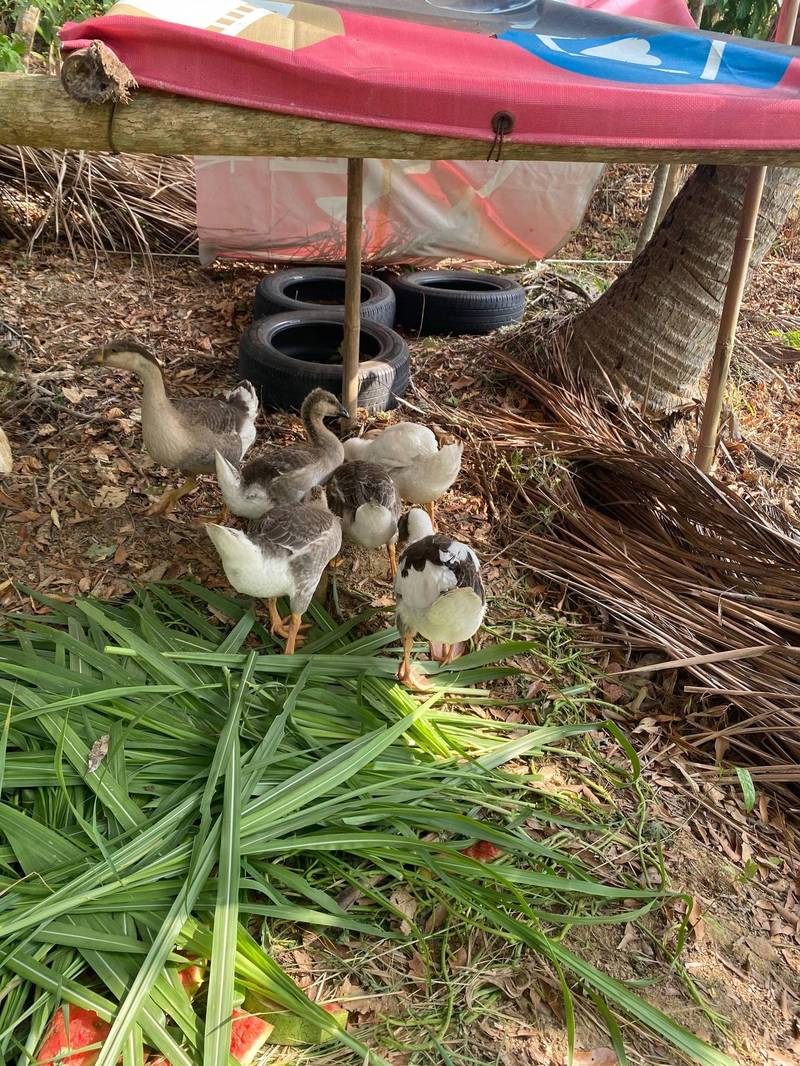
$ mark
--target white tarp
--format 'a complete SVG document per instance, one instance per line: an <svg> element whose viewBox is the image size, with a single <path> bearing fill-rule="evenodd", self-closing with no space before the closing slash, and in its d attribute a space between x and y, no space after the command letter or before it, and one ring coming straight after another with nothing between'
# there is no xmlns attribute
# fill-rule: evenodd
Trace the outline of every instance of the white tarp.
<svg viewBox="0 0 800 1066"><path fill-rule="evenodd" d="M376 263L411 262L421 265L452 258L516 264L549 256L562 245L580 222L603 168L603 164L507 161L497 162L403 161L369 160L365 162L363 259ZM198 223L201 259L205 264L220 256L278 261L342 261L345 255L346 161L341 159L215 158L196 159Z"/></svg>

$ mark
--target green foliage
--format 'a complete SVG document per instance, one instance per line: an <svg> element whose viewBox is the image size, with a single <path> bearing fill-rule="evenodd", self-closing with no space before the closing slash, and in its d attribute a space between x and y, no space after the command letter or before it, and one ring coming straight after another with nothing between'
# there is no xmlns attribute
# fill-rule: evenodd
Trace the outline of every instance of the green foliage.
<svg viewBox="0 0 800 1066"><path fill-rule="evenodd" d="M796 350L800 350L800 331L796 330L785 331L787 332L774 331L770 331L770 335L779 339L783 344Z"/></svg>
<svg viewBox="0 0 800 1066"><path fill-rule="evenodd" d="M778 0L713 0L704 4L701 22L702 29L754 38L766 39L772 27L780 6Z"/></svg>
<svg viewBox="0 0 800 1066"><path fill-rule="evenodd" d="M52 46L58 46L58 29L67 22L80 22L94 16L103 14L111 7L114 0L43 0L37 4L42 12L33 50L46 55ZM13 22L23 10L29 6L30 0L16 0L12 3L11 16ZM2 67L3 58L2 39L0 37L0 69L16 69Z"/></svg>
<svg viewBox="0 0 800 1066"><path fill-rule="evenodd" d="M16 72L24 69L23 64L22 57L24 53L24 43L15 35L10 35L0 34L0 71L7 72Z"/></svg>
<svg viewBox="0 0 800 1066"><path fill-rule="evenodd" d="M745 810L749 813L753 810L756 802L756 789L750 771L743 767L737 767L736 772L742 791L744 799Z"/></svg>
<svg viewBox="0 0 800 1066"><path fill-rule="evenodd" d="M535 765L602 735L609 787L639 793L636 757L614 722L508 723L475 713L497 701L485 682L526 678L504 661L534 653L530 641L487 646L443 668L424 662L434 688L422 704L393 680L400 652L394 628L353 638L354 619L341 624L313 604L315 627L301 653L288 658L242 604L198 586L155 586L121 607L86 599L72 606L49 600L49 617L9 616L0 647L0 1062L30 1063L50 1014L62 1001L91 1008L113 1024L97 1066L142 1063L145 1043L177 1066L228 1066L226 1027L236 984L340 1043L349 1062L386 1066L385 1061L303 993L252 934L261 920L264 944L282 927L311 928L329 937L412 946L436 966L426 922L440 910L455 917L461 930L532 954L561 984L570 1046L575 1036L573 997L582 996L606 1022L612 1043L621 1045L620 1017L669 1043L678 1059L708 1066L732 1066L731 1061L652 1006L629 985L605 975L566 946L571 926L638 923L671 899L665 889L644 887L647 867L660 864L657 840L644 843L641 826L630 829L616 802L601 807L574 798L571 814L543 786ZM211 962L208 994L198 1013L176 980L177 950ZM398 929L397 891L416 900L415 916ZM497 862L480 861L465 852L480 840L496 847ZM669 926L663 944L671 961L686 930ZM609 865L601 841L613 840L629 858ZM337 899L344 884L365 900L346 910ZM232 621L225 629L209 621L209 610Z"/></svg>

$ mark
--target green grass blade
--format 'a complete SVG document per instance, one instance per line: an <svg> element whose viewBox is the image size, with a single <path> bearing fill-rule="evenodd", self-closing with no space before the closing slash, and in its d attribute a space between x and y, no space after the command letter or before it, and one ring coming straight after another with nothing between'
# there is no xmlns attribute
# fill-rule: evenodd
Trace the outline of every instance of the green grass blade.
<svg viewBox="0 0 800 1066"><path fill-rule="evenodd" d="M220 846L217 897L213 921L212 948L206 1014L203 1062L208 1066L227 1066L231 1034L231 1019L237 935L240 871L240 827L242 800L240 778L240 757L238 735L242 692L249 681L255 658L254 652L245 668L240 689L230 713L232 739L227 747Z"/></svg>
<svg viewBox="0 0 800 1066"><path fill-rule="evenodd" d="M45 873L60 866L70 866L83 860L85 856L84 851L70 839L24 813L4 803L0 803L0 831L7 840L15 854L20 865L25 873Z"/></svg>
<svg viewBox="0 0 800 1066"><path fill-rule="evenodd" d="M4 781L8 740L11 722L11 707L9 707L4 720L2 733L0 736L0 797L2 794Z"/></svg>
<svg viewBox="0 0 800 1066"><path fill-rule="evenodd" d="M455 928L511 953L530 947L560 974L569 1042L574 1038L572 999L594 1008L622 1057L621 1021L642 1027L669 1044L668 1057L717 1066L729 1061L648 1004L638 988L613 981L563 946L572 926L639 922L673 897L667 889L642 889L641 873L651 864L667 877L657 840L643 831L647 793L635 786L642 769L621 727L584 718L584 707L595 699L588 670L569 672L575 646L561 654L563 630L548 640L487 646L445 669L430 665L436 690L423 702L396 684L397 632L389 628L354 638L359 618L340 623L315 603L313 639L296 657L274 654L248 604L198 586L155 586L119 604L54 605L48 618L16 616L0 642L0 769L4 801L0 807L0 1062L34 1048L56 1003L74 1002L103 1011L113 1025L103 1065L140 1066L145 1044L179 1065L225 1062L232 978L340 1041L325 1061L380 1061L305 995L237 918L243 911L266 943L300 935L299 927L358 934L349 941L366 959L370 938L402 953L409 937L398 928L397 888L416 897L420 924L435 907L445 907ZM546 659L565 682L544 726L518 722L525 671L500 662L507 656L552 651ZM211 962L211 980L196 1012L178 979L176 946ZM596 796L552 792L535 770L538 762L558 762L566 780L588 778ZM112 745L96 774L86 777L86 755L95 738L109 733ZM491 864L462 854L475 840L495 844L503 853ZM444 950L449 933L434 933L417 944L427 960ZM462 1064L431 1011L437 1051ZM360 893L354 907L339 904L343 886ZM458 1008L459 981L452 982L448 1011ZM232 622L219 627L207 610ZM625 861L608 862L609 846ZM266 643L250 652L253 636Z"/></svg>
<svg viewBox="0 0 800 1066"><path fill-rule="evenodd" d="M17 949L2 962L5 968L35 985L76 1006L95 1011L104 1020L110 1023L116 1009L114 1002L86 988L84 984L70 980L55 972L45 965L39 962L27 952Z"/></svg>
<svg viewBox="0 0 800 1066"><path fill-rule="evenodd" d="M189 918L198 896L216 860L219 846L220 827L218 822L200 848L195 866L172 905L117 1013L98 1060L97 1066L115 1066L131 1027L140 1020L139 1015L165 962L178 938L181 929Z"/></svg>

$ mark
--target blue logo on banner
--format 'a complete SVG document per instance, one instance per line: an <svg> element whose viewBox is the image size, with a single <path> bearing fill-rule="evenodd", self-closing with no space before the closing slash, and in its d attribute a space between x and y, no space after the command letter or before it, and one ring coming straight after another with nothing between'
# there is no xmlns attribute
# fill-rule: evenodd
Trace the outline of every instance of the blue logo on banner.
<svg viewBox="0 0 800 1066"><path fill-rule="evenodd" d="M527 30L512 29L497 35L499 39L515 43L540 59L567 71L598 79L646 85L691 84L733 85L764 90L773 88L779 83L791 61L791 57L763 49L749 48L732 42L704 38L692 33L670 32L645 36L633 34L595 38L561 37L537 34Z"/></svg>

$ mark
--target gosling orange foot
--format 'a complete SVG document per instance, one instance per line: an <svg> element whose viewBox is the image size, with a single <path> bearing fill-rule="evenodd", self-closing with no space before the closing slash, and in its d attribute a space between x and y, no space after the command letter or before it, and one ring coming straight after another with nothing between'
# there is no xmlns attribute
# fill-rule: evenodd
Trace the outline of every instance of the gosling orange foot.
<svg viewBox="0 0 800 1066"><path fill-rule="evenodd" d="M429 692L433 687L428 679L414 671L411 662L411 654L413 646L414 633L403 635L403 658L401 666L396 675L397 680L406 687L414 691L422 693Z"/></svg>
<svg viewBox="0 0 800 1066"><path fill-rule="evenodd" d="M208 524L227 525L230 518L230 511L226 504L223 505L217 515L209 517L210 516L199 516L198 521L202 524Z"/></svg>
<svg viewBox="0 0 800 1066"><path fill-rule="evenodd" d="M407 688L413 691L421 693L429 693L433 688L431 682L425 677L414 670L410 666L406 669L405 664L401 666L396 675L397 680Z"/></svg>
<svg viewBox="0 0 800 1066"><path fill-rule="evenodd" d="M448 649L445 659L441 660L442 665L448 665L464 654L467 645L463 642L459 642L448 646L444 646Z"/></svg>
<svg viewBox="0 0 800 1066"><path fill-rule="evenodd" d="M287 656L294 654L295 650L303 645L306 639L299 631L303 628L310 628L309 624L304 626L301 622L301 616L293 613L290 617L287 640L284 652Z"/></svg>
<svg viewBox="0 0 800 1066"><path fill-rule="evenodd" d="M156 501L144 511L145 516L164 516L172 512L176 506L180 498L175 489L164 494Z"/></svg>
<svg viewBox="0 0 800 1066"><path fill-rule="evenodd" d="M270 633L275 636L288 640L291 634L292 625L291 620L295 616L291 615L284 619L282 618L277 608L277 601L271 598L268 603L270 626ZM300 646L298 641L302 642L305 638L299 636L300 631L310 629L311 623L304 624L300 623L297 627L295 645Z"/></svg>

